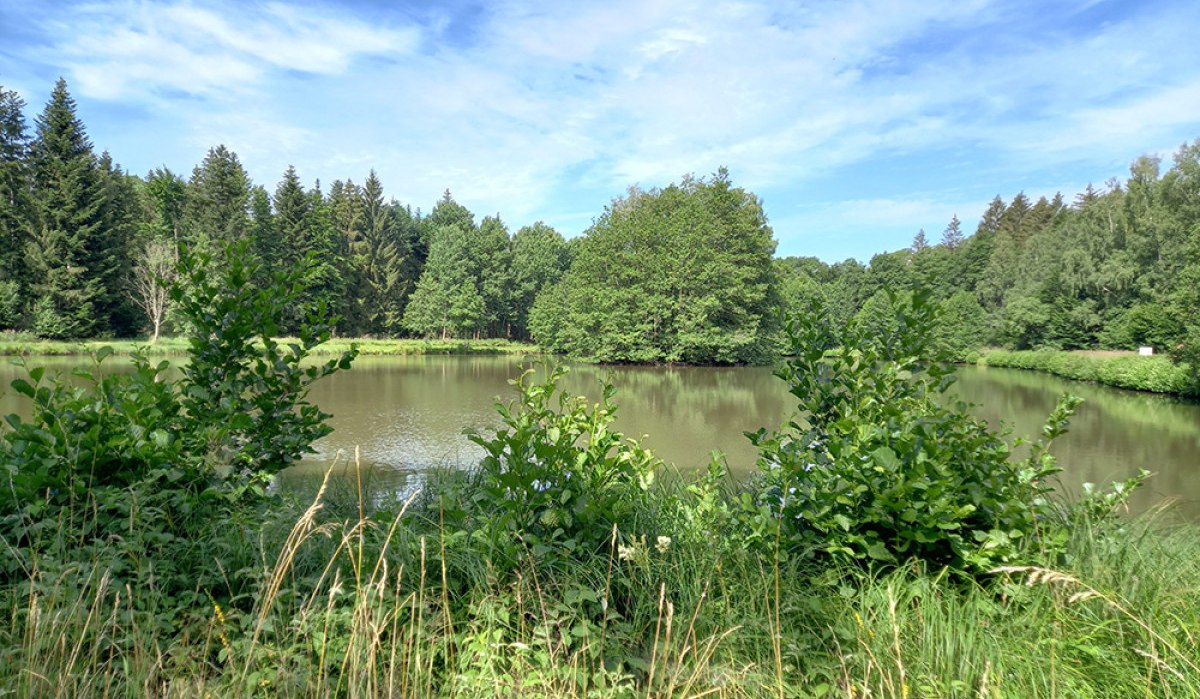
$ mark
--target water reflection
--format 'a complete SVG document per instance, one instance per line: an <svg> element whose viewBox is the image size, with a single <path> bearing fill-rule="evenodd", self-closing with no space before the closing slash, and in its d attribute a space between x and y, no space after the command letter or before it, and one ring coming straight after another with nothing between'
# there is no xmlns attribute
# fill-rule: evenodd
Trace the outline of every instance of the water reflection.
<svg viewBox="0 0 1200 699"><path fill-rule="evenodd" d="M279 487L288 488L320 475L339 452L352 455L357 445L375 498L404 498L418 488L432 466L463 467L476 463L482 452L463 435L464 426L485 430L499 423L492 403L516 399L509 381L528 365L510 357L360 357L352 370L324 379L315 387L311 398L332 415L333 434L316 444L319 452L288 472ZM975 405L977 414L995 424L1006 423L1019 435L1036 435L1059 394L1070 391L1086 399L1057 448L1066 488L1132 476L1142 467L1156 474L1132 503L1140 510L1166 498L1180 498L1183 512L1200 519L1200 431L1200 404L1070 381L1018 369L963 368L954 394ZM634 437L648 435L644 443L665 460L685 469L704 467L712 449L722 449L735 473L748 473L754 466L754 451L742 433L780 424L794 415L795 401L767 368L672 368L575 366L564 382L567 390L599 400L601 378L617 386L617 428ZM0 414L28 412L28 405L8 388L9 381L24 372L6 363L0 365ZM65 374L82 363L78 358L51 358L37 361ZM342 457L343 470L353 459ZM110 361L108 371L120 366Z"/></svg>

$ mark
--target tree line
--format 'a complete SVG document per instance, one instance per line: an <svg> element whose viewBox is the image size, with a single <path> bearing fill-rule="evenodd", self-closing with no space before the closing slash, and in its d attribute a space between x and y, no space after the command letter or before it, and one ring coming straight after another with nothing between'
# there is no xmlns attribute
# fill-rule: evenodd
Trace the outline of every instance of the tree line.
<svg viewBox="0 0 1200 699"><path fill-rule="evenodd" d="M182 248L212 253L240 241L266 271L305 264L305 293L286 313L283 331L293 331L314 308L336 316L338 335L532 339L548 349L600 361L641 362L763 363L780 356L786 319L821 303L834 323L886 324L893 317L890 293L927 288L941 309L940 342L961 356L986 344L1018 349L1130 348L1150 344L1200 364L1200 141L1181 147L1168 167L1152 156L1135 160L1128 179L1088 188L1068 204L1061 194L1032 201L1024 194L994 199L971 234L955 216L935 244L920 230L908 249L876 255L865 265L851 259L830 265L811 257L774 258L775 240L758 197L732 184L726 171L646 191L635 187L611 203L586 232L570 241L540 221L511 232L497 214L479 220L447 192L427 214L387 198L373 170L360 185L350 180L306 188L290 166L272 191L251 181L235 154L222 146L212 148L187 179L162 167L141 177L124 172L107 153L96 154L62 79L29 134L18 95L0 90L0 326L57 339L134 335L177 327L164 292Z"/></svg>
<svg viewBox="0 0 1200 699"><path fill-rule="evenodd" d="M887 317L888 292L927 288L942 305L941 335L960 353L988 344L1014 349L1128 349L1148 345L1199 365L1197 353L1200 349L1200 140L1180 147L1168 167L1157 157L1138 157L1125 181L1110 179L1100 190L1090 185L1068 205L1061 194L1032 202L1022 191L1006 202L999 196L992 200L972 235L965 236L961 220L953 218L934 245L921 230L909 249L875 255L866 266L852 260L830 265L813 258L789 258L777 261L786 299L796 310L813 297L826 301L839 324L855 317L866 322Z"/></svg>
<svg viewBox="0 0 1200 699"><path fill-rule="evenodd" d="M304 293L285 314L283 332L294 332L307 314L318 308L338 318L335 332L344 336L499 337L528 340L527 315L538 292L566 271L568 241L541 221L512 233L497 215L479 221L447 191L427 215L385 197L382 183L372 170L361 184L348 180L305 188L293 166L287 169L273 191L253 183L235 154L223 146L212 148L187 179L163 167L141 177L124 172L107 152L96 154L64 81L59 80L31 135L24 118L24 103L14 91L0 90L0 329L24 330L49 339L134 336L147 331L156 338L160 329L183 330L171 311L166 291L182 249L212 256L238 242L260 264L263 287L273 269L305 268Z"/></svg>

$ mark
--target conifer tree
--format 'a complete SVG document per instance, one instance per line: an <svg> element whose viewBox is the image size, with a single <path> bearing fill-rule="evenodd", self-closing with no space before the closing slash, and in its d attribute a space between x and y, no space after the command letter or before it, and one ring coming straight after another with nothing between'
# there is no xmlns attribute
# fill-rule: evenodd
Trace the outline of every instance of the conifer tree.
<svg viewBox="0 0 1200 699"><path fill-rule="evenodd" d="M25 104L18 94L0 87L0 328L16 327L20 322L27 273L23 253L30 228L31 201L29 196L28 139L23 112Z"/></svg>
<svg viewBox="0 0 1200 699"><path fill-rule="evenodd" d="M37 137L31 147L36 223L26 251L30 272L30 293L33 300L32 327L41 336L58 339L88 337L108 329L108 319L100 314L106 294L117 291L106 288L105 281L113 277L114 258L121 252L111 247L105 186L97 161L64 80L60 78L44 111L37 119Z"/></svg>
<svg viewBox="0 0 1200 699"><path fill-rule="evenodd" d="M252 242L251 249L260 263L259 276L255 283L261 288L265 288L268 283L267 276L271 274L272 270L283 262L285 255L285 245L281 239L272 208L271 197L262 185L255 185L251 190L249 200L249 229Z"/></svg>
<svg viewBox="0 0 1200 699"><path fill-rule="evenodd" d="M251 183L237 156L222 144L209 150L202 163L194 169L185 192L182 220L185 241L201 250L215 252L226 244L246 239L249 233L248 208L251 190Z"/></svg>
<svg viewBox="0 0 1200 699"><path fill-rule="evenodd" d="M361 193L363 215L361 240L352 251L363 278L363 297L366 308L365 320L368 332L394 334L402 328L402 300L408 289L408 280L404 278L404 267L410 252L399 234L394 209L385 205L382 184L373 169L369 174Z"/></svg>
<svg viewBox="0 0 1200 699"><path fill-rule="evenodd" d="M942 246L949 250L956 250L962 245L964 238L961 228L961 222L955 213L944 231L941 243Z"/></svg>
<svg viewBox="0 0 1200 699"><path fill-rule="evenodd" d="M919 254L929 248L927 237L923 229L920 229L913 240L911 247L911 251L916 254Z"/></svg>

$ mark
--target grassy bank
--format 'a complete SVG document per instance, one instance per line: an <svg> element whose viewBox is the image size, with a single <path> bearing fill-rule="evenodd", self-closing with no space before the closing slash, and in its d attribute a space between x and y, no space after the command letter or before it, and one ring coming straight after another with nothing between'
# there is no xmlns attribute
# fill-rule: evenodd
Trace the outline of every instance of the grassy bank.
<svg viewBox="0 0 1200 699"><path fill-rule="evenodd" d="M475 697L479 696L628 697L1190 697L1200 695L1200 596L1200 532L1193 526L1171 527L1152 517L1116 523L1105 518L1079 523L1062 559L1052 567L1014 569L978 582L914 565L874 576L855 569L816 569L786 556L753 554L727 541L676 528L668 544L652 539L639 551L614 544L562 566L546 567L532 543L508 566L499 566L484 537L446 526L436 487L400 510L374 510L341 483L285 526L282 520L236 534L250 543L261 578L256 594L229 601L198 600L184 613L149 588L125 587L108 560L77 561L64 572L38 570L0 595L0 684L19 696L330 697ZM638 518L666 526L671 503L685 504L693 495L680 483L656 489L654 501Z"/></svg>
<svg viewBox="0 0 1200 699"><path fill-rule="evenodd" d="M1144 357L1135 355L1097 356L1067 351L1015 351L990 349L983 351L978 360L979 365L1015 368L1041 371L1071 379L1089 381L1126 389L1189 396L1200 396L1200 386L1197 386L1187 366L1177 365L1165 356Z"/></svg>
<svg viewBox="0 0 1200 699"><path fill-rule="evenodd" d="M320 345L311 352L315 355L338 355L349 350L351 344L357 345L360 355L422 355L479 354L492 355L511 354L520 355L540 353L536 345L500 339L460 340L383 339L369 338L338 338ZM160 338L154 345L145 340L125 340L59 341L40 340L26 334L0 334L0 356L80 356L89 354L105 346L111 347L121 356L140 348L149 356L179 356L187 354L189 346L186 338ZM292 342L295 338L279 338L280 343Z"/></svg>

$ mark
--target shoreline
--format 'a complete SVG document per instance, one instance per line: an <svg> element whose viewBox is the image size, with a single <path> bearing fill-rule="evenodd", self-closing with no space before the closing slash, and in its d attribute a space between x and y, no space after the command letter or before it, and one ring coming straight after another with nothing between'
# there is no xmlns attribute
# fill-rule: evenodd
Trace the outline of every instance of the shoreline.
<svg viewBox="0 0 1200 699"><path fill-rule="evenodd" d="M522 355L542 353L537 345L500 339L466 340L451 339L445 340L352 338L332 338L309 351L311 355L324 356L340 354L349 350L352 343L358 346L359 356L447 355L457 354L472 355ZM0 357L86 356L105 346L113 348L115 354L127 354L140 349L149 357L185 356L190 348L187 340L182 338L162 338L153 345L147 341L126 339L74 341L26 340L0 340ZM289 337L280 337L275 340L284 345L296 339Z"/></svg>
<svg viewBox="0 0 1200 699"><path fill-rule="evenodd" d="M1116 354L1098 355L1094 353L1056 350L1007 350L989 349L980 351L975 364L981 367L1011 368L1042 372L1072 380L1087 381L1123 389L1191 398L1200 398L1200 387L1191 376L1187 366L1175 364L1165 355L1143 356L1132 354Z"/></svg>

